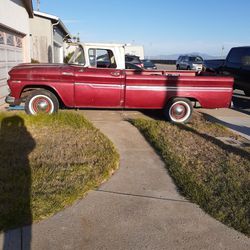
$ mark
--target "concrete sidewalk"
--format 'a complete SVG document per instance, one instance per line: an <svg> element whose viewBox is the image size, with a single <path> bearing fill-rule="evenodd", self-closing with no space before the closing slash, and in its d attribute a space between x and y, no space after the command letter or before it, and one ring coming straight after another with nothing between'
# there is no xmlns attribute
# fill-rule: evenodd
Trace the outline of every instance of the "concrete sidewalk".
<svg viewBox="0 0 250 250"><path fill-rule="evenodd" d="M250 249L250 239L217 221L206 214L196 205L188 201L178 193L174 184L167 172L162 161L136 129L122 118L132 116L136 117L140 116L140 112L134 112L87 110L88 111L77 111L85 115L105 134L113 141L119 152L121 157L120 169L113 175L111 179L94 191L89 192L87 196L70 207L50 218L28 227L9 232L0 236L0 248L4 240L11 247L5 249L54 249L92 249L112 249L116 250L123 249L201 249Z"/></svg>
<svg viewBox="0 0 250 250"><path fill-rule="evenodd" d="M199 112L206 114L208 118L212 121L219 123L227 127L233 131L239 134L243 137L249 140L250 140L250 115L241 112L236 110L230 109L224 108L226 109L200 109Z"/></svg>

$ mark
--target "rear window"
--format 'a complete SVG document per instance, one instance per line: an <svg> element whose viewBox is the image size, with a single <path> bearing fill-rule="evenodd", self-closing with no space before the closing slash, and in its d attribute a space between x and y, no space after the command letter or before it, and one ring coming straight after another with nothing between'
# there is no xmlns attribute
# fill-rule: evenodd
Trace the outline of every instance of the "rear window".
<svg viewBox="0 0 250 250"><path fill-rule="evenodd" d="M198 57L189 57L189 60L192 62L203 62L203 59L202 58L197 56Z"/></svg>

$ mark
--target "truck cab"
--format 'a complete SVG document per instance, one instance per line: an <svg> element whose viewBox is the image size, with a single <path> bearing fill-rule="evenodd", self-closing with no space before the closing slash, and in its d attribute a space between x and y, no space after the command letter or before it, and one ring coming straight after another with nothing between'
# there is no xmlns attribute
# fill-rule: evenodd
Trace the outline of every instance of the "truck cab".
<svg viewBox="0 0 250 250"><path fill-rule="evenodd" d="M250 96L250 46L246 46L244 47L235 47L230 50L227 56L223 66L220 69L220 73L224 75L229 76L227 75L234 77L235 82L234 83L234 88L236 88L244 91L247 96Z"/></svg>
<svg viewBox="0 0 250 250"><path fill-rule="evenodd" d="M87 43L81 44L79 43L72 57L69 62L69 64L76 64L81 65L85 67L106 68L125 69L125 44L111 44L91 43Z"/></svg>

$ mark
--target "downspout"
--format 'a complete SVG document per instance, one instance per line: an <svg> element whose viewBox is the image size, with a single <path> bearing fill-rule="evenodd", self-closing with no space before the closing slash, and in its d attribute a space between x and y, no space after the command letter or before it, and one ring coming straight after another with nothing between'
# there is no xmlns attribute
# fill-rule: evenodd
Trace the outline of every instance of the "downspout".
<svg viewBox="0 0 250 250"><path fill-rule="evenodd" d="M52 63L54 63L54 34L53 36L54 30L54 26L56 26L60 23L60 19L55 23L53 24L52 22L52 28L51 35L52 47L51 45L52 49L51 47L52 53Z"/></svg>

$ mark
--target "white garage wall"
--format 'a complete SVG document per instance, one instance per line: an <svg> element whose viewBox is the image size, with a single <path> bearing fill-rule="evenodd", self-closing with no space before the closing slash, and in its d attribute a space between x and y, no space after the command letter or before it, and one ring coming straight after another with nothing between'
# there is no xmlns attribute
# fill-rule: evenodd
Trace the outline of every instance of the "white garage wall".
<svg viewBox="0 0 250 250"><path fill-rule="evenodd" d="M29 17L27 12L21 0L11 0L13 1L7 0L1 0L0 15L0 24L2 24L10 28L26 35L29 34Z"/></svg>
<svg viewBox="0 0 250 250"><path fill-rule="evenodd" d="M0 44L0 105L4 103L5 96L8 94L7 82L8 72L13 66L22 62L30 62L30 42L29 33L30 35L29 26L29 16L21 0L1 0L0 15L0 32L4 33L5 36L9 34L14 35L14 45L9 45L5 42ZM22 38L22 47L16 46L16 37Z"/></svg>
<svg viewBox="0 0 250 250"><path fill-rule="evenodd" d="M0 104L3 104L4 102L5 97L8 93L7 81L8 75L8 71L13 67L18 64L23 62L23 41L22 36L19 35L9 31L5 31L4 29L0 29Z"/></svg>

